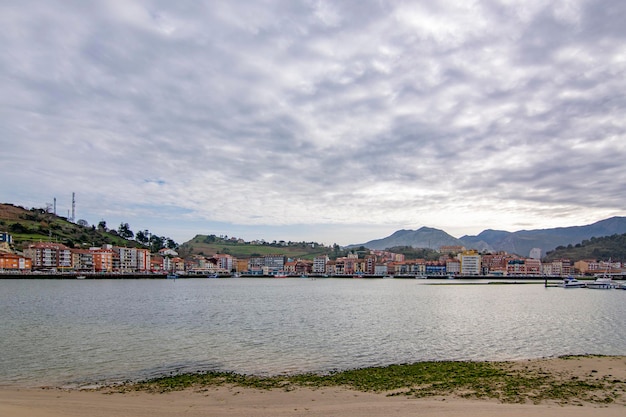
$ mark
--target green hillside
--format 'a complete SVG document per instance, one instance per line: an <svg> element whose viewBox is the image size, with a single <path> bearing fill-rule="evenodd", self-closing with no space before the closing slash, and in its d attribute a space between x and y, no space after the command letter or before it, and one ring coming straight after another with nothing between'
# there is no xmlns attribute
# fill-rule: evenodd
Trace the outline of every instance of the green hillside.
<svg viewBox="0 0 626 417"><path fill-rule="evenodd" d="M588 240L583 240L580 244L564 246L558 246L555 250L547 252L545 259L549 261L556 259L569 259L574 262L585 259L591 259L599 261L605 261L610 260L624 262L626 261L626 234L613 234L615 235L597 238L593 237Z"/></svg>
<svg viewBox="0 0 626 417"><path fill-rule="evenodd" d="M341 256L344 252L340 250L338 246L331 247L325 246L312 242L274 242L270 243L256 244L218 237L214 235L196 235L193 239L181 245L179 251L181 254L190 255L194 254L208 256L216 254L228 254L240 258L246 258L276 254L284 255L291 258L312 259L317 256L326 254L332 257Z"/></svg>
<svg viewBox="0 0 626 417"><path fill-rule="evenodd" d="M13 247L17 250L23 250L29 243L38 242L50 242L61 243L69 247L82 247L99 246L106 244L129 247L144 247L136 241L125 239L117 234L116 230L109 230L105 228L86 225L82 226L71 222L64 218L47 212L43 209L27 209L9 204L0 204L0 230L10 233L13 239Z"/></svg>

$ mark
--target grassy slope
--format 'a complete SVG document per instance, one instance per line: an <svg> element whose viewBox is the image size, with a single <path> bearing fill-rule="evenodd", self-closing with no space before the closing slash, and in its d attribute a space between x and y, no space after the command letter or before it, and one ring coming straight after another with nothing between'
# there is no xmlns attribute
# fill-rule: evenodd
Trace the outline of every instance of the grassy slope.
<svg viewBox="0 0 626 417"><path fill-rule="evenodd" d="M236 257L243 258L248 258L252 256L262 256L276 254L284 255L291 258L312 259L316 256L330 253L331 248L319 246L312 247L303 243L294 243L288 246L272 245L256 245L245 243L239 243L218 238L215 242L209 242L206 235L198 235L181 246L184 252L188 251L192 254L200 254L208 256L215 254L229 254Z"/></svg>
<svg viewBox="0 0 626 417"><path fill-rule="evenodd" d="M140 247L137 242L127 240L113 234L95 230L91 227L83 227L68 221L63 218L50 213L43 213L38 210L29 210L8 204L0 204L0 231L6 231L12 235L15 249L21 250L31 242L48 241L61 243L70 246L98 246L104 244L110 244L129 247Z"/></svg>

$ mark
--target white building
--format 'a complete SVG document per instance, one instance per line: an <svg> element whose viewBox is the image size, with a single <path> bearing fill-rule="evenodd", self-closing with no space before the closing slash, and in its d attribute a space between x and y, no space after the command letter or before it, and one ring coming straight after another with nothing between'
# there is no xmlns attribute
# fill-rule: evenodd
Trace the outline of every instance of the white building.
<svg viewBox="0 0 626 417"><path fill-rule="evenodd" d="M480 275L481 271L481 256L475 251L466 251L459 255L459 259L461 263L460 271L462 275Z"/></svg>

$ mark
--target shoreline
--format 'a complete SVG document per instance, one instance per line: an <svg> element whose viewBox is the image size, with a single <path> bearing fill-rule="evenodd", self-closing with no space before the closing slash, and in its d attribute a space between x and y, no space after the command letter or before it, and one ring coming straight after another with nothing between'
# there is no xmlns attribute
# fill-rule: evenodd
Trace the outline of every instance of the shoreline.
<svg viewBox="0 0 626 417"><path fill-rule="evenodd" d="M486 381L500 376L500 372L484 376L485 370L495 363L507 376L523 377L522 385L513 385L516 396L500 398L484 395L476 397L470 391L481 387L461 384L457 386L442 385L443 390L431 392L424 396L419 395L421 384L411 379L412 374L422 372L410 367L424 364L402 365L392 366L390 375L388 367L348 371L365 373L337 373L343 377L327 385L318 381L316 385L306 380L300 385L294 382L277 386L265 387L234 380L195 383L170 389L133 385L87 390L67 390L55 388L34 388L0 387L0 415L10 415L15 417L64 416L103 416L158 417L184 413L191 416L329 416L340 417L406 415L435 416L508 416L513 417L546 414L557 416L622 416L626 406L626 356L567 356L563 357L506 362L478 362L479 367L465 373L457 368L446 368L451 362L429 363L442 372L438 379L451 374L461 381L473 371L488 379L470 379L471 384L484 386ZM373 380L389 380L396 384L394 389L367 388L373 372L376 376ZM553 387L561 385L567 388L579 386L581 391L564 391L551 398ZM402 379L395 381L393 376L399 369L403 371ZM530 381L541 381L539 385L523 386ZM472 362L451 363L464 366ZM354 381L366 384L358 388ZM427 374L418 374L420 380ZM494 380L501 389L500 380Z"/></svg>

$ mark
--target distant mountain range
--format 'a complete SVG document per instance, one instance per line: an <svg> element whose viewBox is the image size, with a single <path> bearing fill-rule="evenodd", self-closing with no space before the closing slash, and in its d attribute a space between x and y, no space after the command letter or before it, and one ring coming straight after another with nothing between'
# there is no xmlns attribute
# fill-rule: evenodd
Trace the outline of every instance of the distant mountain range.
<svg viewBox="0 0 626 417"><path fill-rule="evenodd" d="M464 236L458 239L439 229L425 227L415 230L400 230L385 238L373 240L363 244L350 246L364 246L368 248L381 250L397 246L409 246L417 248L426 248L437 249L442 246L460 245L470 249L493 251L504 251L522 256L528 256L532 248L540 248L543 254L560 246L574 245L592 237L601 237L626 233L626 217L613 217L589 225L581 226L563 227L548 229L526 230L511 232L487 229L476 236Z"/></svg>

